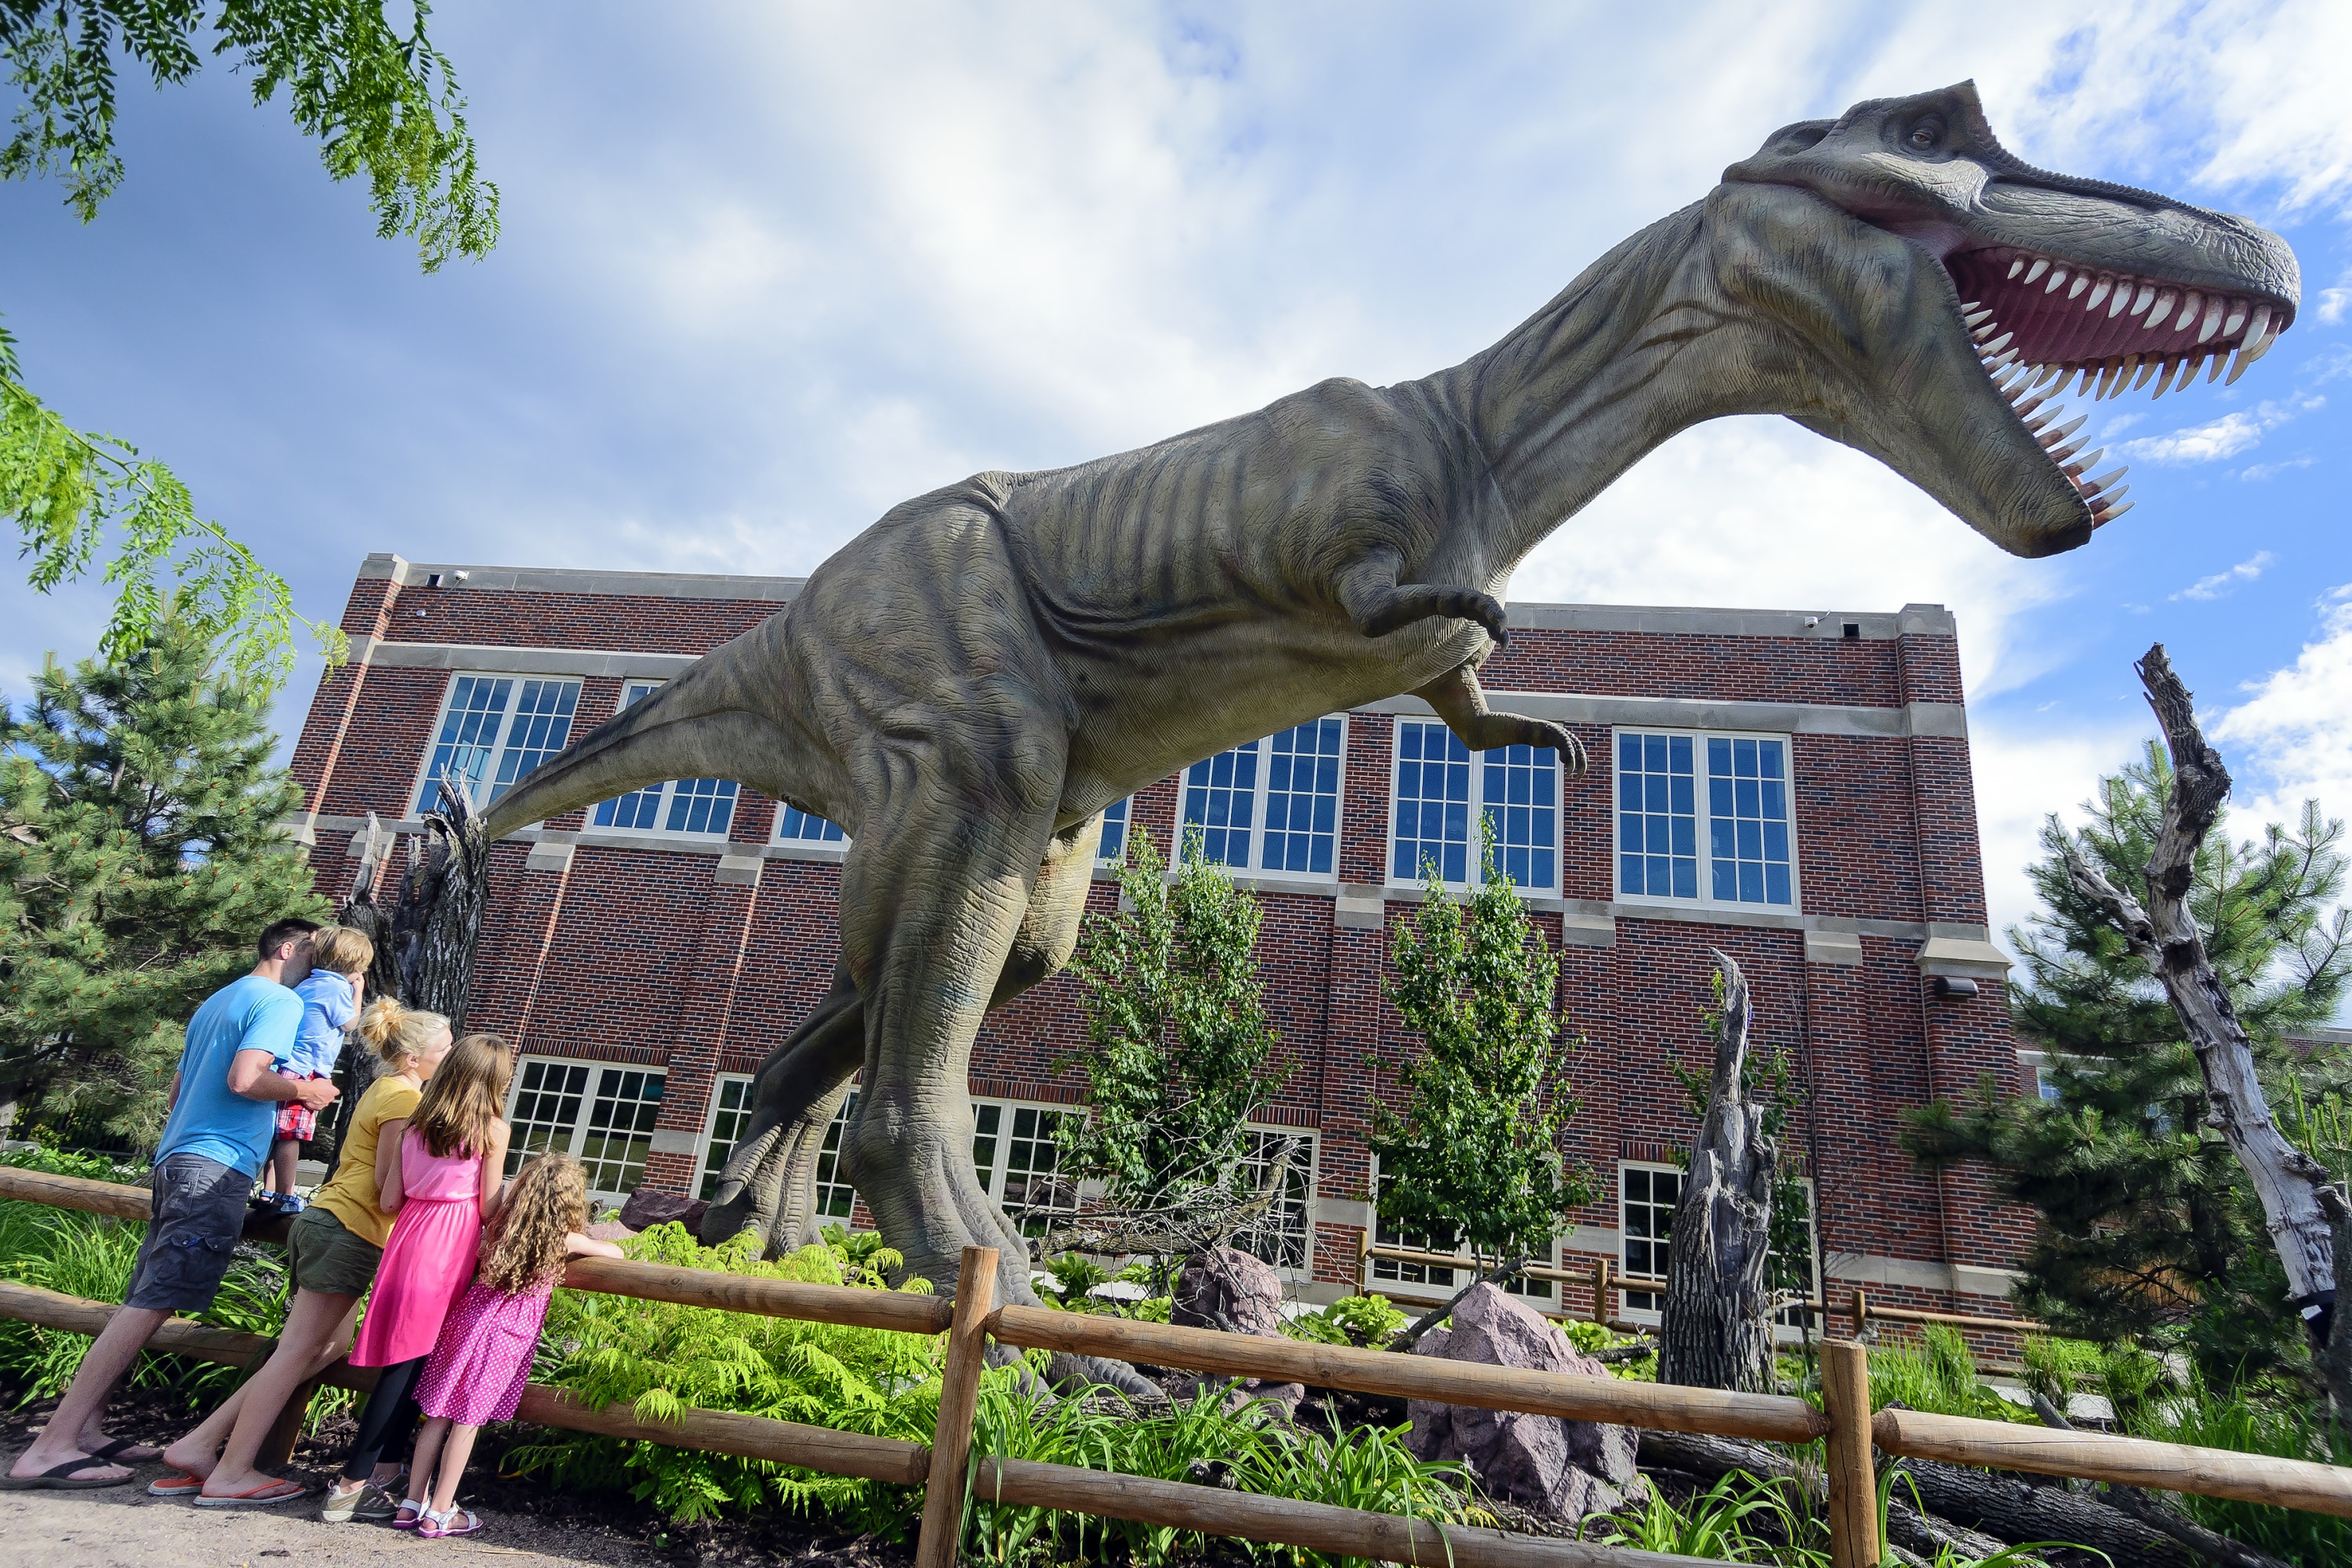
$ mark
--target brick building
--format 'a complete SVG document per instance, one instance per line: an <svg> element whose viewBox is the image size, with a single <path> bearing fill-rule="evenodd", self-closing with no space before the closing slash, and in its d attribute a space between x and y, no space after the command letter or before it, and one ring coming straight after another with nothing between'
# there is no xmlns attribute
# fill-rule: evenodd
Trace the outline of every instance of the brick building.
<svg viewBox="0 0 2352 1568"><path fill-rule="evenodd" d="M1664 1249L1651 1247L1693 1126L1664 1058L1701 1063L1710 948L1735 955L1752 980L1759 1039L1788 1049L1809 1099L1791 1142L1812 1184L1833 1331L1856 1284L1892 1305L1997 1311L2029 1221L1994 1200L1980 1173L1920 1173L1894 1144L1899 1110L1994 1081L2029 1089L1999 992L2005 962L1989 940L1954 621L1940 606L1859 614L1513 605L1511 645L1483 673L1496 705L1571 723L1593 758L1588 776L1562 780L1549 752L1464 752L1418 700L1402 697L1299 726L1147 786L1112 814L1106 851L1140 826L1166 846L1189 820L1265 906L1262 954L1290 1078L1261 1119L1269 1135L1305 1139L1308 1164L1286 1207L1279 1261L1304 1298L1344 1295L1365 1267L1391 1295L1443 1294L1444 1270L1359 1256L1371 1213L1363 1042L1397 1027L1380 993L1391 924L1409 915L1425 855L1454 880L1476 873L1475 806L1492 810L1512 878L1562 955L1560 1005L1583 1108L1572 1133L1601 1189L1554 1261L1574 1270L1606 1258L1628 1281L1611 1310L1643 1318ZM739 1127L750 1074L826 989L835 957L841 829L726 781L679 781L546 823L499 846L471 1024L518 1041L517 1145L577 1152L608 1196L639 1184L707 1191ZM353 657L320 684L293 759L322 892L346 895L366 814L415 826L431 777L450 767L490 793L794 597L798 580L424 565L377 554L363 564L342 621ZM1057 979L990 1017L974 1052L975 1163L992 1193L1036 1197L1054 1122L1080 1099L1075 988ZM836 1214L855 1205L825 1163L820 1198ZM1108 864L1097 872L1094 909L1114 907ZM1564 1305L1590 1310L1590 1293L1568 1283Z"/></svg>

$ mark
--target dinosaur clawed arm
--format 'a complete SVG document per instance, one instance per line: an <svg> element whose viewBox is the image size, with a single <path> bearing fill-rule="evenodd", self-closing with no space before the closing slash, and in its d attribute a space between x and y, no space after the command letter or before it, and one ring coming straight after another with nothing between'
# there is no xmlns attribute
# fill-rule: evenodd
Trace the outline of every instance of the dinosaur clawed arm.
<svg viewBox="0 0 2352 1568"><path fill-rule="evenodd" d="M1421 620L1444 616L1473 621L1485 628L1499 650L1508 643L1503 605L1490 595L1477 590L1438 584L1400 584L1397 580L1402 563L1393 550L1378 550L1341 576L1339 586L1340 603L1359 630L1368 637L1381 637Z"/></svg>
<svg viewBox="0 0 2352 1568"><path fill-rule="evenodd" d="M1518 743L1556 751L1565 774L1581 775L1588 766L1584 747L1571 730L1555 721L1489 710L1475 668L1466 662L1412 694L1429 703L1451 731L1474 752Z"/></svg>

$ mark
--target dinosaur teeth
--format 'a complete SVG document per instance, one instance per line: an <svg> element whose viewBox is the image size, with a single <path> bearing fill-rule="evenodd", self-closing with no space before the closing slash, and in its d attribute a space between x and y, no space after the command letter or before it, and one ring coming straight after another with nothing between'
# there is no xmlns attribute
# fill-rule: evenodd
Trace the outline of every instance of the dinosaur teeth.
<svg viewBox="0 0 2352 1568"><path fill-rule="evenodd" d="M2220 329L2225 308L2225 301L2218 297L2208 299L2203 320L2199 329L2197 341L2201 344L2210 342Z"/></svg>
<svg viewBox="0 0 2352 1568"><path fill-rule="evenodd" d="M2008 280L2015 280L2025 265L2025 260L2021 258L2013 258L2006 275Z"/></svg>
<svg viewBox="0 0 2352 1568"><path fill-rule="evenodd" d="M2158 356L2147 356L2141 361L2138 372L2129 390L2136 392L2147 384L2158 368L2160 362Z"/></svg>
<svg viewBox="0 0 2352 1568"><path fill-rule="evenodd" d="M2086 311L2095 312L2107 298L2115 287L2115 280L2103 276L2092 290L2084 307Z"/></svg>
<svg viewBox="0 0 2352 1568"><path fill-rule="evenodd" d="M2235 300L2231 301L2230 310L2222 328L2224 335L2235 336L2246 318L2249 309L2248 302Z"/></svg>
<svg viewBox="0 0 2352 1568"><path fill-rule="evenodd" d="M2044 294L2053 293L2068 279L2068 268L2062 266L2054 268L2051 271L2048 283L2044 287Z"/></svg>
<svg viewBox="0 0 2352 1568"><path fill-rule="evenodd" d="M2184 362L2178 356L2168 356L2164 361L2164 370L2152 394L2152 400L2160 399L2170 386L2179 369Z"/></svg>
<svg viewBox="0 0 2352 1568"><path fill-rule="evenodd" d="M2171 289L2159 289L2144 326L2146 330L2154 332L2168 318L2179 297Z"/></svg>
<svg viewBox="0 0 2352 1568"><path fill-rule="evenodd" d="M2078 416L2062 427L2048 432L2043 437L2044 446L2053 446L2074 433L2087 419L2087 414Z"/></svg>
<svg viewBox="0 0 2352 1568"><path fill-rule="evenodd" d="M2021 281L2030 284L2037 280L2051 267L2047 258L2035 258ZM2017 275L2013 267L2011 275L2013 279Z"/></svg>
<svg viewBox="0 0 2352 1568"><path fill-rule="evenodd" d="M2095 493L2104 491L2128 471L2127 466L2120 466L2106 474L2084 482L2086 489ZM2085 467L2092 459L2085 459Z"/></svg>
<svg viewBox="0 0 2352 1568"><path fill-rule="evenodd" d="M2094 514L2093 526L2096 528L2114 521L2132 509L2137 503L2127 501L2119 506L2103 510Z"/></svg>
<svg viewBox="0 0 2352 1568"><path fill-rule="evenodd" d="M2077 272L2067 297L2070 300L2080 298L2085 289L2089 285L2090 279L2087 274Z"/></svg>

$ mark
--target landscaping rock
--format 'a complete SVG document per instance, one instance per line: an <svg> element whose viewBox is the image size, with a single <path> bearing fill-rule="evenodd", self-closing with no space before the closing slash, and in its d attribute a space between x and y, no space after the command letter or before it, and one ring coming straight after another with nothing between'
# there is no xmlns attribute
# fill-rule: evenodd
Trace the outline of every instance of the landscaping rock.
<svg viewBox="0 0 2352 1568"><path fill-rule="evenodd" d="M1174 1285L1170 1319L1173 1325L1213 1329L1264 1337L1281 1337L1283 1288L1275 1268L1259 1258L1230 1247L1190 1257ZM1300 1384L1248 1379L1238 1387L1229 1403L1236 1405L1253 1399L1273 1399L1293 1412L1306 1392ZM1191 1392L1223 1384L1223 1379L1196 1378L1189 1384Z"/></svg>
<svg viewBox="0 0 2352 1568"><path fill-rule="evenodd" d="M643 1231L656 1225L673 1221L683 1224L689 1232L695 1234L709 1205L706 1201L672 1192L642 1186L631 1193L619 1215L620 1223L635 1231Z"/></svg>
<svg viewBox="0 0 2352 1568"><path fill-rule="evenodd" d="M590 1225L584 1234L593 1239L619 1242L634 1236L636 1232L617 1221L603 1221Z"/></svg>
<svg viewBox="0 0 2352 1568"><path fill-rule="evenodd" d="M1612 1510L1644 1489L1636 1466L1637 1433L1630 1428L1532 1415L1448 1405L1416 1400L1408 1403L1411 1449L1423 1460L1465 1460L1490 1492L1568 1521ZM1450 1328L1426 1332L1412 1353L1488 1365L1597 1376L1608 1375L1605 1366L1576 1352L1559 1329L1492 1283L1479 1285L1455 1305Z"/></svg>

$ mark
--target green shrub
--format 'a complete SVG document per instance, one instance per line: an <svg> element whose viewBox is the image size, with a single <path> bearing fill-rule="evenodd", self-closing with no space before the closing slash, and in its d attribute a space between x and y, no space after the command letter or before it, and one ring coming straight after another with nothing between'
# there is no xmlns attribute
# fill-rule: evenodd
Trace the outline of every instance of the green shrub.
<svg viewBox="0 0 2352 1568"><path fill-rule="evenodd" d="M737 1413L928 1443L936 1422L942 1337L817 1323L597 1293L559 1290L550 1307L534 1379L597 1404L626 1402L641 1420L667 1421L688 1407ZM838 1513L895 1539L909 1516L883 1483L809 1471L768 1461L674 1449L654 1443L551 1435L509 1456L519 1468L544 1471L561 1486L622 1487L683 1522L770 1503L793 1510ZM760 1261L751 1235L705 1248L682 1226L666 1223L623 1244L636 1260L772 1279L875 1288L901 1260L887 1248L864 1247L855 1262L843 1247L812 1247L772 1262ZM906 1289L927 1294L929 1283L917 1278Z"/></svg>
<svg viewBox="0 0 2352 1568"><path fill-rule="evenodd" d="M2032 1420L2032 1416L1986 1386L1979 1378L1973 1357L1961 1335L1948 1325L1927 1324L1921 1347L1895 1346L1871 1351L1869 1371L1874 1409L1896 1402L1915 1410L2000 1421Z"/></svg>
<svg viewBox="0 0 2352 1568"><path fill-rule="evenodd" d="M2086 1342L2030 1333L2023 1340L2021 1356L2023 1370L2021 1382L2028 1390L2042 1396L2063 1413L2066 1410L2069 1397L2087 1382L2099 1377L2103 1358L2100 1348Z"/></svg>
<svg viewBox="0 0 2352 1568"><path fill-rule="evenodd" d="M1047 1404L1021 1390L1011 1373L992 1373L984 1384L975 1427L974 1455L1066 1465L1166 1480L1229 1484L1243 1491L1452 1522L1473 1520L1460 1466L1420 1462L1403 1444L1404 1427L1355 1426L1335 1441L1273 1420L1270 1405L1255 1402L1230 1413L1214 1389L1166 1415L1139 1418L1113 1390ZM1048 1545L1072 1561L1100 1561L1115 1543L1140 1568L1153 1568L1198 1551L1202 1542L1196 1532L998 1502L980 1490L972 1498L965 1521L967 1555L972 1561L1010 1564ZM1329 1559L1300 1549L1264 1546L1257 1554L1280 1563L1323 1564Z"/></svg>
<svg viewBox="0 0 2352 1568"><path fill-rule="evenodd" d="M1382 1295L1375 1294L1347 1297L1316 1311L1284 1321L1283 1331L1288 1337L1317 1342L1379 1349L1386 1346L1406 1325L1409 1319Z"/></svg>
<svg viewBox="0 0 2352 1568"><path fill-rule="evenodd" d="M2305 1388L2284 1383L2245 1384L2224 1393L2193 1376L2176 1395L2141 1401L2121 1425L2134 1435L2169 1442L2352 1467L2352 1436L2327 1422ZM2177 1500L2199 1522L2275 1556L2311 1568L2336 1568L2352 1561L2352 1519L2183 1494Z"/></svg>

